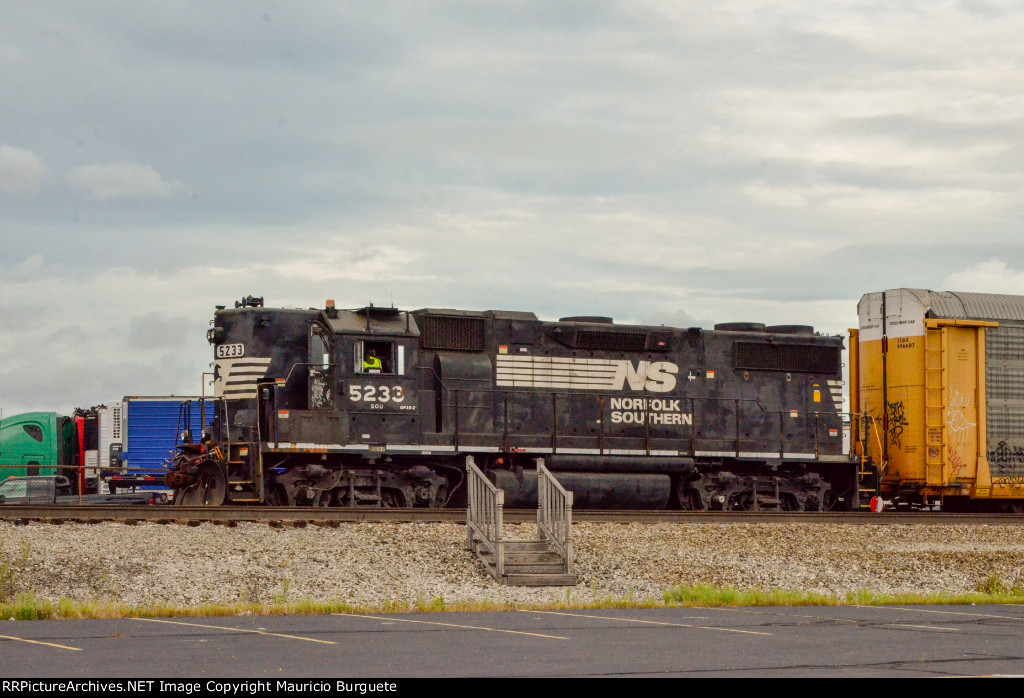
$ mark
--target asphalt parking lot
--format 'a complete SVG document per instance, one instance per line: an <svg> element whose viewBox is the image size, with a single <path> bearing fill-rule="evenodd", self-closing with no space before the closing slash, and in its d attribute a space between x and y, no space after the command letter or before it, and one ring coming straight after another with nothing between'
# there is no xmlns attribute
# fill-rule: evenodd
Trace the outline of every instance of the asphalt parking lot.
<svg viewBox="0 0 1024 698"><path fill-rule="evenodd" d="M3 678L107 677L186 678L213 677L283 678L526 677L592 677L999 676L1024 675L1024 606L969 606L715 608L519 611L488 613L239 617L0 622Z"/></svg>

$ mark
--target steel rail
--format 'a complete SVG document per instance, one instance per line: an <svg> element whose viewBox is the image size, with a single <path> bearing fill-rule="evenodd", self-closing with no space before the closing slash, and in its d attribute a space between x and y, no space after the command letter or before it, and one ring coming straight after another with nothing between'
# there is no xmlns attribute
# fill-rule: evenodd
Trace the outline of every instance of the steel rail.
<svg viewBox="0 0 1024 698"><path fill-rule="evenodd" d="M232 525L243 522L265 523L274 526L337 526L344 523L383 522L418 523L466 523L466 509L381 508L239 507L235 506L201 507L99 505L64 506L0 505L0 522L85 523L118 522L130 524L146 522L187 524L195 526L205 523ZM575 523L661 524L756 523L851 524L866 525L1024 525L1024 515L995 513L888 512L879 514L856 512L725 512L574 510ZM530 523L536 521L536 510L504 510L504 520L509 523Z"/></svg>

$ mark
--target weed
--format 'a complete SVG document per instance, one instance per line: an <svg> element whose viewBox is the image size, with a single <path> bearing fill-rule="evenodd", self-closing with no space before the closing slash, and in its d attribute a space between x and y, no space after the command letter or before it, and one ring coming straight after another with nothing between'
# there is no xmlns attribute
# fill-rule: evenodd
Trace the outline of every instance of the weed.
<svg viewBox="0 0 1024 698"><path fill-rule="evenodd" d="M14 567L6 558L6 553L0 548L0 603L7 602L14 595L16 586L16 575Z"/></svg>
<svg viewBox="0 0 1024 698"><path fill-rule="evenodd" d="M740 606L825 605L836 605L840 602L834 595L779 589L768 589L758 588L742 590L727 586L722 588L699 584L693 587L674 587L664 593L665 604L705 607Z"/></svg>
<svg viewBox="0 0 1024 698"><path fill-rule="evenodd" d="M261 590L260 580L254 576L248 577L244 588L239 591L239 596L240 602L249 604L260 605L263 601L263 594Z"/></svg>
<svg viewBox="0 0 1024 698"><path fill-rule="evenodd" d="M1009 593L1010 589L1005 585L997 574L990 574L987 578L978 583L975 587L975 591L986 594L992 595Z"/></svg>
<svg viewBox="0 0 1024 698"><path fill-rule="evenodd" d="M271 602L273 606L282 606L286 604L290 585L290 580L286 577L281 580L281 593L272 595Z"/></svg>
<svg viewBox="0 0 1024 698"><path fill-rule="evenodd" d="M54 609L52 604L48 601L39 601L30 593L21 593L16 597L10 617L19 620L42 620L52 618L54 614Z"/></svg>
<svg viewBox="0 0 1024 698"><path fill-rule="evenodd" d="M19 544L20 553L17 557L9 556L6 550L0 547L0 604L9 602L14 599L21 589L20 581L30 564L31 547L26 538L22 537Z"/></svg>

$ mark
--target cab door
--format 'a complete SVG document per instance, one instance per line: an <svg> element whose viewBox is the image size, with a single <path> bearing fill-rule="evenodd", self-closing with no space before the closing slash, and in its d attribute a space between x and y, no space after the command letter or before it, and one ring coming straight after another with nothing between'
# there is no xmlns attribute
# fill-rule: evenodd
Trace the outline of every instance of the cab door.
<svg viewBox="0 0 1024 698"><path fill-rule="evenodd" d="M330 407L333 401L332 388L333 383L332 379L331 342L332 333L325 327L314 323L311 327L309 341L309 376L308 380L309 410L326 409Z"/></svg>

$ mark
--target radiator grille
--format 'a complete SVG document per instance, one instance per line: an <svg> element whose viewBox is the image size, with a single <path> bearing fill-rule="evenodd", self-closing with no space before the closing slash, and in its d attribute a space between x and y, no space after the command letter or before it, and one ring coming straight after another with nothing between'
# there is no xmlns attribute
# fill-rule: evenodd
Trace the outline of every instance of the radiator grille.
<svg viewBox="0 0 1024 698"><path fill-rule="evenodd" d="M578 329L576 341L576 346L583 349L621 351L643 351L646 347L647 337L646 333L582 329Z"/></svg>
<svg viewBox="0 0 1024 698"><path fill-rule="evenodd" d="M423 316L420 322L421 328L421 346L426 349L483 351L485 342L485 319L476 317L434 316Z"/></svg>
<svg viewBox="0 0 1024 698"><path fill-rule="evenodd" d="M834 346L790 344L778 344L762 342L736 342L736 365L737 369L836 374L840 367L840 350Z"/></svg>

